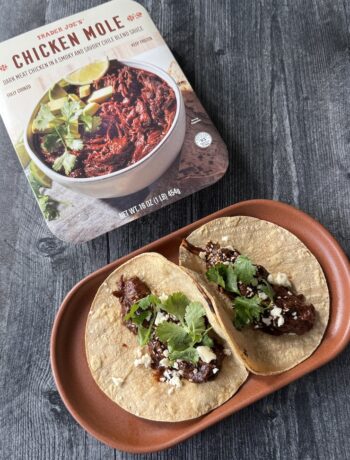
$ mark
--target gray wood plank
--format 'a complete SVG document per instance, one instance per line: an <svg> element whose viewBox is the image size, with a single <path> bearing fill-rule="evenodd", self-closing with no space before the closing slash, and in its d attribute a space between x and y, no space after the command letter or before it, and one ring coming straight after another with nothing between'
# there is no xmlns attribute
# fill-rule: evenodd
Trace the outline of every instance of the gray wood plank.
<svg viewBox="0 0 350 460"><path fill-rule="evenodd" d="M19 459L97 459L101 458L208 459L284 458L297 459L340 459L349 457L350 403L348 395L350 372L350 353L348 349L335 361L187 441L165 452L147 456L133 456L110 449L86 434L73 420L59 398L51 376L48 350L51 325L60 301L71 286L90 271L200 217L239 200L253 198L275 198L296 205L321 221L336 237L350 255L350 193L349 118L350 79L349 42L350 6L340 0L322 0L306 2L300 0L218 1L198 0L143 0L152 16L228 145L231 163L227 175L217 184L171 206L89 243L75 246L57 241L46 229L2 124L0 134L3 156L0 200L1 206L1 275L0 360L1 415L0 420L2 458ZM10 3L1 1L0 39L5 39L21 32L100 3L100 1L16 0Z"/></svg>

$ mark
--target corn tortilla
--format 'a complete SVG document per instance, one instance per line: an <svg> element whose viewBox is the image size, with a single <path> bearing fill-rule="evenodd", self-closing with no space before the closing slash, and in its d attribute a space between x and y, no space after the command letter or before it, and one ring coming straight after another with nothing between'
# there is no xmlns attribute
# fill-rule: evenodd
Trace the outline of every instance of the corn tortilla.
<svg viewBox="0 0 350 460"><path fill-rule="evenodd" d="M205 309L209 321L215 331L225 343L226 336L222 331L210 306L211 297L201 288L179 267L157 253L145 253L130 260L115 270L105 281L97 292L87 319L85 341L87 359L92 376L102 391L113 401L130 413L151 420L173 422L196 418L219 406L232 397L246 379L248 374L243 364L233 354L224 358L221 369L216 378L205 383L197 384L182 378L182 386L169 395L170 385L158 381L150 368L133 366L135 359L140 351L136 336L122 322L120 301L112 293L122 275L126 278L137 276L148 285L152 293L159 295L182 291L192 301L199 301Z"/></svg>
<svg viewBox="0 0 350 460"><path fill-rule="evenodd" d="M195 230L187 237L187 241L193 245L204 248L208 241L218 243L223 247L231 246L250 258L254 264L263 265L270 273L285 272L291 281L296 292L304 294L307 301L313 304L316 310L316 320L312 329L302 336L290 335L273 336L260 331L247 328L239 331L232 325L233 311L231 301L223 294L218 291L214 284L207 282L204 275L206 271L206 264L201 258L191 253L183 247L180 248L180 265L203 275L201 281L216 300L214 304L220 325L227 332L231 345L247 368L255 374L266 375L278 374L292 368L309 357L319 345L325 332L329 317L330 302L327 284L322 268L315 257L297 237L282 227L266 221L246 216L235 216L216 219Z"/></svg>

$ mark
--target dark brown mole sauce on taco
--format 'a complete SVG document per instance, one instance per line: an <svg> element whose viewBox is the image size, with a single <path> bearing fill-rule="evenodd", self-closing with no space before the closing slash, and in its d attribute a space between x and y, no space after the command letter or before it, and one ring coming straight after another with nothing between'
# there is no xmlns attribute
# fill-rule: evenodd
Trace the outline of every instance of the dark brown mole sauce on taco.
<svg viewBox="0 0 350 460"><path fill-rule="evenodd" d="M302 335L311 330L315 322L316 314L314 306L306 301L304 295L294 292L292 285L285 273L270 274L263 266L253 264L249 258L240 254L238 250L232 247L223 247L219 244L210 241L203 247L195 246L184 238L181 245L186 250L202 259L206 265L206 276L208 280L216 284L219 290L231 299L235 315L233 321L235 327L239 330L248 327L276 336L284 334Z"/></svg>
<svg viewBox="0 0 350 460"><path fill-rule="evenodd" d="M198 346L186 349L182 346L186 339L184 334L180 346L180 350L169 350L169 344L166 340L168 332L164 330L167 324L177 328L181 327L180 315L170 314L167 305L183 304L188 303L188 309L201 309L200 304L191 304L179 291L173 295L160 298L154 295L146 283L136 276L128 278L122 276L113 295L120 300L124 325L132 332L139 335L139 339L147 346L150 358L150 367L156 371L155 376L161 382L173 378L183 378L195 383L203 383L216 378L221 368L225 353L230 352L206 332L211 329L203 309L202 314L193 312L202 324L202 337L198 336ZM144 341L140 335L140 330L147 331Z"/></svg>

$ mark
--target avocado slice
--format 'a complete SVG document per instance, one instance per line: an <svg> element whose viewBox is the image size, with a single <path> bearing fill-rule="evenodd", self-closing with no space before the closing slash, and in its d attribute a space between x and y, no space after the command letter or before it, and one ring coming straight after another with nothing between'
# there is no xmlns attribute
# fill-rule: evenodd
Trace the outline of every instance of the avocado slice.
<svg viewBox="0 0 350 460"><path fill-rule="evenodd" d="M100 107L100 105L94 102L90 102L92 103L88 103L83 110L83 114L92 116L96 114Z"/></svg>
<svg viewBox="0 0 350 460"><path fill-rule="evenodd" d="M54 115L58 115L63 107L64 103L68 100L67 97L63 97L58 99L52 100L47 103L47 105L49 109Z"/></svg>
<svg viewBox="0 0 350 460"><path fill-rule="evenodd" d="M79 88L79 94L80 98L84 98L89 96L91 93L90 85L84 85Z"/></svg>
<svg viewBox="0 0 350 460"><path fill-rule="evenodd" d="M51 88L49 90L49 100L51 101L67 97L68 95L68 94L62 87L57 84L56 84Z"/></svg>
<svg viewBox="0 0 350 460"><path fill-rule="evenodd" d="M101 103L106 101L106 100L112 96L114 91L113 86L108 86L95 91L94 91L88 100L88 103L93 103L93 102L97 103Z"/></svg>

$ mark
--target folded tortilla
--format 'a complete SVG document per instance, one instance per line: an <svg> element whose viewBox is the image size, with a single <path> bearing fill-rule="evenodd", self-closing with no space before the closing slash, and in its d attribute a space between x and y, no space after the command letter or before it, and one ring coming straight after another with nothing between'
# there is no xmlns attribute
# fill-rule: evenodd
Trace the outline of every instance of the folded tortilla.
<svg viewBox="0 0 350 460"><path fill-rule="evenodd" d="M247 378L248 374L243 364L232 354L224 358L220 371L216 378L205 383L194 383L182 378L182 386L169 395L169 385L156 379L151 368L135 367L134 362L140 352L137 337L122 323L121 306L118 299L111 293L116 289L121 277L128 278L136 276L146 283L153 294L159 296L181 291L192 301L199 301L205 309L208 320L223 343L227 338L219 325L215 315L211 296L180 268L157 253L145 253L130 260L115 270L105 281L99 289L92 304L87 320L85 338L86 353L88 364L95 382L106 395L124 409L132 414L151 420L173 422L196 418L219 406L232 397Z"/></svg>
<svg viewBox="0 0 350 460"><path fill-rule="evenodd" d="M180 247L180 265L201 274L201 282L215 299L214 304L217 317L222 328L227 332L231 345L247 368L252 372L256 374L266 375L277 374L292 368L310 356L319 345L325 332L329 317L330 304L327 283L321 267L317 260L304 244L294 235L282 227L266 221L246 216L235 216L216 219L204 225L193 232L186 238L188 242L195 246L204 248L209 241L220 244L222 248L231 246L239 251L243 255L248 256L254 264L262 265L271 273L285 272L291 281L296 292L303 294L308 302L313 304L316 310L316 320L312 329L302 336L290 335L273 336L258 330L247 328L239 331L234 327L232 322L233 314L232 303L225 294L220 293L214 284L208 282L205 276L206 264L199 256L193 254L183 247Z"/></svg>

